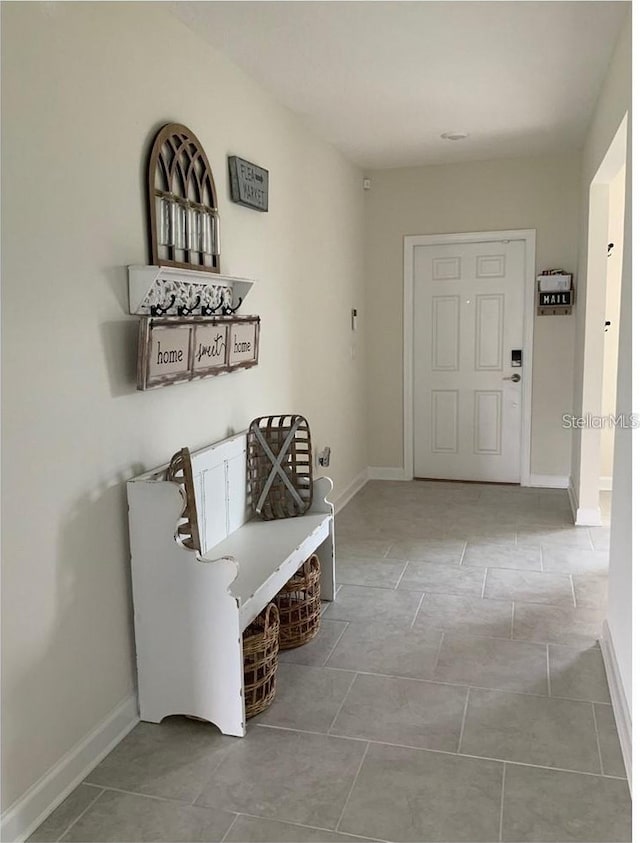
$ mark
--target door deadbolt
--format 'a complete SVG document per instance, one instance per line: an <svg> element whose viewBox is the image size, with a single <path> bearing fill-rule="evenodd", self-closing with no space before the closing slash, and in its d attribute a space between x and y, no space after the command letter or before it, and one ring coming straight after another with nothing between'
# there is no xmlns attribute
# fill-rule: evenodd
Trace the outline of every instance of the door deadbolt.
<svg viewBox="0 0 640 843"><path fill-rule="evenodd" d="M508 380L513 382L516 383L520 382L521 378L521 374L515 373L509 376L503 377L503 380Z"/></svg>

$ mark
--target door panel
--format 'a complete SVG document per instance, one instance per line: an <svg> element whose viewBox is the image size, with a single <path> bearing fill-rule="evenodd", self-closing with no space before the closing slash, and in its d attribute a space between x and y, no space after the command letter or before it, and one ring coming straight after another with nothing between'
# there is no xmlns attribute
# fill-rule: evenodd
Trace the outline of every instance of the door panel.
<svg viewBox="0 0 640 843"><path fill-rule="evenodd" d="M501 454L502 431L502 393L498 391L476 390L474 395L475 399L474 426L474 454L492 454L497 455Z"/></svg>
<svg viewBox="0 0 640 843"><path fill-rule="evenodd" d="M503 294L491 295L481 294L476 297L476 344L475 367L476 371L487 370L501 371L503 363L504 309L504 298Z"/></svg>
<svg viewBox="0 0 640 843"><path fill-rule="evenodd" d="M459 367L459 296L437 296L433 298L432 319L432 366L434 370L443 371L456 371Z"/></svg>
<svg viewBox="0 0 640 843"><path fill-rule="evenodd" d="M458 449L458 392L451 390L433 390L432 395L432 452L437 453L457 453Z"/></svg>
<svg viewBox="0 0 640 843"><path fill-rule="evenodd" d="M515 383L508 379L514 373L522 374L522 368L511 368L511 350L523 348L523 326L525 259L524 240L414 247L414 475L418 477L506 482L520 482L521 395L523 382Z"/></svg>

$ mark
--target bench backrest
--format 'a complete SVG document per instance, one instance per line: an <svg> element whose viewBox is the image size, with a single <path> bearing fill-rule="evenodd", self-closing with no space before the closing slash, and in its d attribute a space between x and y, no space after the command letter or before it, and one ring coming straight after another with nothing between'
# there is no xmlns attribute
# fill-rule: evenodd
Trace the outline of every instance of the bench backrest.
<svg viewBox="0 0 640 843"><path fill-rule="evenodd" d="M246 431L191 453L191 459L200 544L203 554L220 542L251 518L253 514L249 505L246 460L247 440ZM167 465L135 478L135 481L172 482L164 480Z"/></svg>
<svg viewBox="0 0 640 843"><path fill-rule="evenodd" d="M246 432L192 453L191 458L197 511L202 552L205 553L245 523L253 514L249 506L248 495L246 454L247 446Z"/></svg>

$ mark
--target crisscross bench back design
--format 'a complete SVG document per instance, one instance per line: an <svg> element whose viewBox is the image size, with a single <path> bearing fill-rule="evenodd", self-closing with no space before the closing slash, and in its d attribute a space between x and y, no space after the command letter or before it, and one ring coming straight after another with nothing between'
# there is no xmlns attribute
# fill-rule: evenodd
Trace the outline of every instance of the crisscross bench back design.
<svg viewBox="0 0 640 843"><path fill-rule="evenodd" d="M310 431L307 420L302 415L281 415L256 418L252 421L248 431L247 444L247 461L251 503L255 512L265 520L271 520L303 515L312 504L312 452Z"/></svg>

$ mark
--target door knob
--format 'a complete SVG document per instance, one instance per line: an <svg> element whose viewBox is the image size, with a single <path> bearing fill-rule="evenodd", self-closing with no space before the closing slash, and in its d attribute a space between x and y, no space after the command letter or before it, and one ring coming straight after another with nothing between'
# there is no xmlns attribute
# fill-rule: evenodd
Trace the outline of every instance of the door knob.
<svg viewBox="0 0 640 843"><path fill-rule="evenodd" d="M503 377L502 379L505 380L509 380L515 383L519 383L521 379L521 375L517 373L515 373L510 376Z"/></svg>

